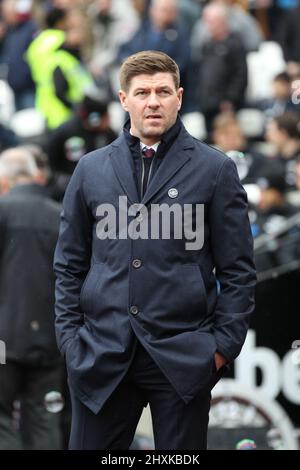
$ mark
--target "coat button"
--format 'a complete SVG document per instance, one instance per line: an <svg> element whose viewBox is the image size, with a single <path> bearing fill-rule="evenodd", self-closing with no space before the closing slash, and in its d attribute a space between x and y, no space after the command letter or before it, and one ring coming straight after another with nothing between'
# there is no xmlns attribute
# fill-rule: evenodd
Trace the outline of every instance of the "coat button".
<svg viewBox="0 0 300 470"><path fill-rule="evenodd" d="M133 306L130 307L130 313L134 315L136 315L140 312L139 311L138 307L133 305Z"/></svg>
<svg viewBox="0 0 300 470"><path fill-rule="evenodd" d="M133 267L137 269L141 267L142 265L142 261L139 259L134 259L132 262Z"/></svg>

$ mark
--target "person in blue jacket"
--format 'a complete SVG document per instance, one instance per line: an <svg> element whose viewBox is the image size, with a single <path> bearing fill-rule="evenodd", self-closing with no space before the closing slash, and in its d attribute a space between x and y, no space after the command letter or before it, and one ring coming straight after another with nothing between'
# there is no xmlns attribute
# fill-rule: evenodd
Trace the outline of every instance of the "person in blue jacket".
<svg viewBox="0 0 300 470"><path fill-rule="evenodd" d="M72 422L70 449L129 449L144 406L150 405L156 449L205 449L212 387L241 350L254 306L255 269L253 264L252 239L248 218L246 194L239 180L234 162L222 153L196 140L187 132L178 116L183 96L177 64L166 54L156 51L145 51L130 56L122 65L120 75L121 86L120 101L130 117L121 134L114 142L81 158L71 179L64 198L59 237L55 255L56 289L56 329L59 348L65 357L72 400Z"/></svg>

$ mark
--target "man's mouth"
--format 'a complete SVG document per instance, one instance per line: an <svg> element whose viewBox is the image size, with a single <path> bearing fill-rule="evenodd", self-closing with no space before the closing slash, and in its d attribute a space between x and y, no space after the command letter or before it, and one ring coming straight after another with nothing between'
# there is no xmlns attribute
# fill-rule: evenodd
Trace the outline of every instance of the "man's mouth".
<svg viewBox="0 0 300 470"><path fill-rule="evenodd" d="M147 114L146 119L153 119L151 120L161 119L162 117L161 115L157 114L150 114L152 115L148 115Z"/></svg>

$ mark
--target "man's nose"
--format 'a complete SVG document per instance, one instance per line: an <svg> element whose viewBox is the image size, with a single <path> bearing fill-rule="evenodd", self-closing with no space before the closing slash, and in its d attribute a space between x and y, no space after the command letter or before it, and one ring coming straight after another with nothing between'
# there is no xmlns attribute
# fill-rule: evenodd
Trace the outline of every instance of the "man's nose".
<svg viewBox="0 0 300 470"><path fill-rule="evenodd" d="M152 108L156 108L160 106L160 103L157 94L154 92L150 94L148 100L148 106Z"/></svg>

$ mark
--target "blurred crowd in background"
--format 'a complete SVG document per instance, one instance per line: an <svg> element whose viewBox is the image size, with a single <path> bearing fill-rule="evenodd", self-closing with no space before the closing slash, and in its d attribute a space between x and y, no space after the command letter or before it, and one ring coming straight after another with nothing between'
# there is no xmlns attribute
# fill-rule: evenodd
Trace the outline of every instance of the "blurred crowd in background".
<svg viewBox="0 0 300 470"><path fill-rule="evenodd" d="M126 119L118 100L118 70L123 60L133 53L143 50L160 50L171 56L179 65L184 93L182 119L190 133L225 152L234 159L249 199L249 213L254 237L257 241L256 260L259 274L267 277L275 269L299 268L300 252L299 234L300 184L300 0L134 0L0 0L0 338L7 344L6 366L0 365L0 449L29 448L62 448L66 446L69 426L69 409L64 366L55 345L53 322L54 315L52 258L58 231L60 206L65 189L78 161L85 153L109 144L118 136Z"/></svg>

